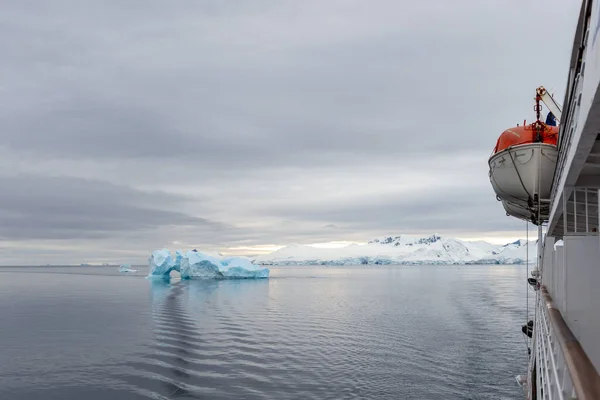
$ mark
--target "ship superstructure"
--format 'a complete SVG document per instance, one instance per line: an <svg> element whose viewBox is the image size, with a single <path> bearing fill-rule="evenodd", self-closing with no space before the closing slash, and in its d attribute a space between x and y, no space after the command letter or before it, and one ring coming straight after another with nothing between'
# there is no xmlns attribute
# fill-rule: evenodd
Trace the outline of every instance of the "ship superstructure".
<svg viewBox="0 0 600 400"><path fill-rule="evenodd" d="M489 162L491 183L507 215L528 221L538 227L538 260L527 283L536 296L528 322L521 328L529 343L530 359L528 373L517 377L517 381L526 389L527 399L600 399L600 288L600 243L599 230L600 169L600 0L584 0L580 11L568 73L566 92L562 108L541 86L536 92L536 122L508 129L500 136ZM544 120L542 112L542 104L546 105L548 113Z"/></svg>

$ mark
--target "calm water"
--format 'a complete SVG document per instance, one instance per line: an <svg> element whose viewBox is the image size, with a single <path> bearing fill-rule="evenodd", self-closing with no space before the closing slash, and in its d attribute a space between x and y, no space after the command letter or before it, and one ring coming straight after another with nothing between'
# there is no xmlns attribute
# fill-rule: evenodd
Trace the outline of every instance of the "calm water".
<svg viewBox="0 0 600 400"><path fill-rule="evenodd" d="M358 267L272 267L271 279L258 281L218 281L153 282L143 279L148 270L142 267L136 275L119 274L114 267L74 267L0 268L0 399L441 399L520 399L524 396L513 377L526 371L527 355L520 327L525 321L525 267L505 266L456 266L434 267L364 266Z"/></svg>

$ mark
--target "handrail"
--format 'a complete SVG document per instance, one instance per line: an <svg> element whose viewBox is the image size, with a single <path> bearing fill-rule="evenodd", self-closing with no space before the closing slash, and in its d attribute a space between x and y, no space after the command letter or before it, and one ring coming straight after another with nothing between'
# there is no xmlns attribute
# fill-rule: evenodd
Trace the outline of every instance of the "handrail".
<svg viewBox="0 0 600 400"><path fill-rule="evenodd" d="M554 303L552 298L549 294L545 285L542 285L540 289L548 312L549 319L556 334L557 341L559 343L578 399L585 400L595 400L600 399L600 376L593 365L577 339L567 325L558 309Z"/></svg>
<svg viewBox="0 0 600 400"><path fill-rule="evenodd" d="M558 399L563 400L564 396L565 382L559 378L559 370L557 356L555 356L551 340L544 340L540 340L541 344L541 352L546 359L549 355L552 369L552 377L554 378L554 382L556 386ZM537 318L537 327L533 329L541 329L541 334L550 339L550 333L551 329L548 325L548 319L545 312L540 312L540 314ZM546 382L550 383L548 368L544 368L546 375ZM540 361L543 359L542 355L540 355ZM551 395L549 399L553 398Z"/></svg>

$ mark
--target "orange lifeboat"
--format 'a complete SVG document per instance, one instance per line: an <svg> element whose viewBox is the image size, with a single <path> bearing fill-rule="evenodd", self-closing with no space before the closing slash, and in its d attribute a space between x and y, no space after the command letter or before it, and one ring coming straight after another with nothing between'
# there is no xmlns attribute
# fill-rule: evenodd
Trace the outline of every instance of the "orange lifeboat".
<svg viewBox="0 0 600 400"><path fill-rule="evenodd" d="M549 199L558 156L557 143L559 128L555 126L544 124L539 118L538 112L538 120L531 124L506 129L499 137L494 148L493 153L488 160L490 181L498 200L502 201L504 209L509 215L538 224L547 219L549 211Z"/></svg>

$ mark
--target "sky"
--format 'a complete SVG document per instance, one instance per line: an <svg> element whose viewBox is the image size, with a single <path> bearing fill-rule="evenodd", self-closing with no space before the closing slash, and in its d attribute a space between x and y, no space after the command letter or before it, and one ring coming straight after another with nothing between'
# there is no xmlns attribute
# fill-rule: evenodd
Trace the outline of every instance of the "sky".
<svg viewBox="0 0 600 400"><path fill-rule="evenodd" d="M375 237L404 234L432 234L503 242L525 236L525 222L507 217L489 185L487 160L500 132L526 119L533 120L533 99L537 85L545 85L562 104L579 4L562 0L436 0L425 2L390 0L256 0L244 2L213 0L161 0L47 1L10 0L2 2L0 17L0 259L1 265L100 262L144 263L150 252L158 248L191 248L247 255L268 252L286 244L363 243Z"/></svg>

